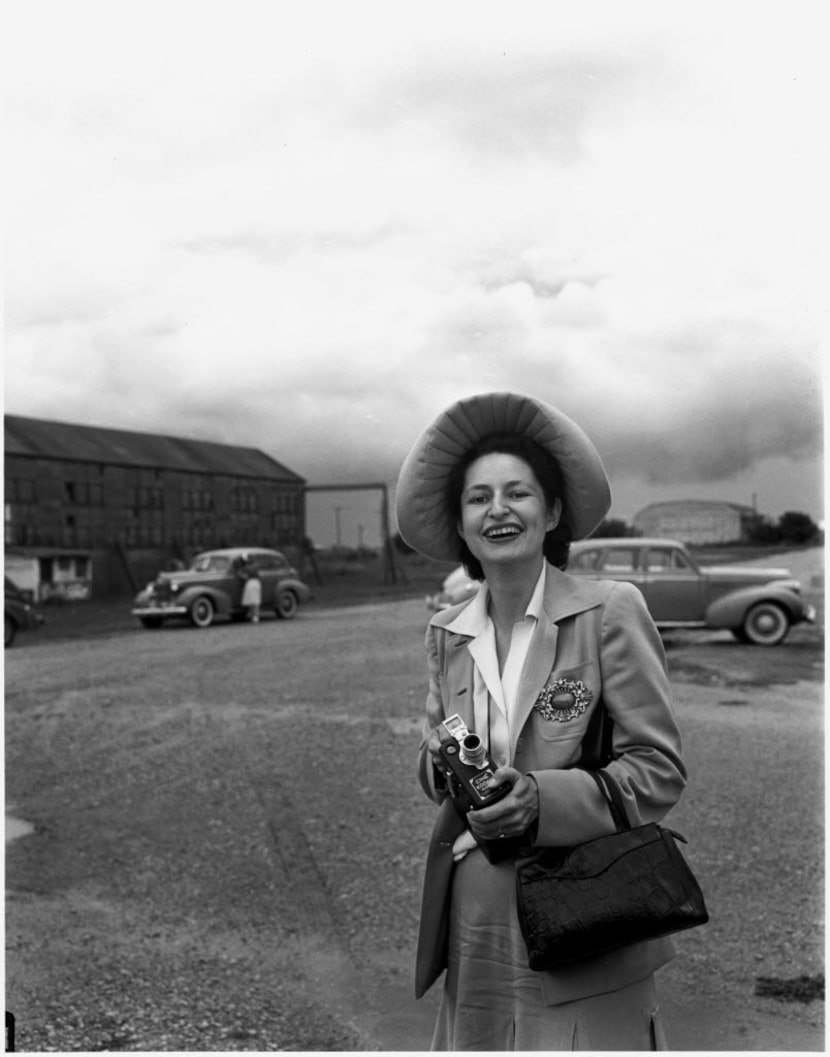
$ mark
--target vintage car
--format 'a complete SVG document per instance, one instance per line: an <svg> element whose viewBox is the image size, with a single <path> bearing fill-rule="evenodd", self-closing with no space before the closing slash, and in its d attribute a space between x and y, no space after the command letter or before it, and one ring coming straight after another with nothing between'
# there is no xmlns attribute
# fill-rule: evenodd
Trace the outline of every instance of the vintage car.
<svg viewBox="0 0 830 1057"><path fill-rule="evenodd" d="M459 566L445 577L438 593L425 598L428 610L439 611L466 600L476 594L479 587L479 582L470 578L463 566Z"/></svg>
<svg viewBox="0 0 830 1057"><path fill-rule="evenodd" d="M643 593L650 612L660 630L691 628L729 629L739 642L769 646L781 643L795 623L815 621L815 608L803 601L800 584L785 569L747 565L699 566L682 543L669 538L593 538L571 545L568 572L589 578L623 580L634 583ZM480 586L460 566L445 578L440 593L427 598L428 608L435 610L443 609L472 597Z"/></svg>
<svg viewBox="0 0 830 1057"><path fill-rule="evenodd" d="M800 584L785 569L746 565L699 566L681 542L660 538L605 538L576 542L571 547L568 570L572 574L593 578L624 580L635 584L643 594L652 617L660 629L687 628L729 629L738 641L763 646L777 645L783 641L794 624L815 620L815 608L803 601Z"/></svg>
<svg viewBox="0 0 830 1057"><path fill-rule="evenodd" d="M145 628L159 628L166 619L186 618L197 628L208 628L217 616L241 620L246 614L240 603L245 581L236 573L241 559L247 556L249 566L254 567L262 585L261 610L273 609L278 617L285 619L295 616L299 605L309 600L310 590L281 552L255 547L240 547L209 551L197 555L187 569L160 572L156 579L135 597L132 613Z"/></svg>
<svg viewBox="0 0 830 1057"><path fill-rule="evenodd" d="M31 601L17 586L9 577L4 577L5 610L4 621L4 649L12 645L19 630L33 630L41 626L44 622L44 617L34 606Z"/></svg>

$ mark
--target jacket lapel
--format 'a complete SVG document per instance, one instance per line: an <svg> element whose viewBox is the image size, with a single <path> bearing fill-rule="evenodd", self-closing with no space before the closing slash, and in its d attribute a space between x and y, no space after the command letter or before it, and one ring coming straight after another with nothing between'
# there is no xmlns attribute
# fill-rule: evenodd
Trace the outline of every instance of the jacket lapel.
<svg viewBox="0 0 830 1057"><path fill-rule="evenodd" d="M516 743L538 697L555 667L559 627L559 622L565 618L595 607L601 603L603 594L593 581L576 579L548 563L546 571L544 610L534 630L521 678L517 697L515 718L511 722L511 760L515 757Z"/></svg>
<svg viewBox="0 0 830 1057"><path fill-rule="evenodd" d="M510 759L515 758L516 742L534 705L554 666L559 629L558 625L543 616L537 623L533 633L521 677L516 702L515 716L511 718L511 734Z"/></svg>
<svg viewBox="0 0 830 1057"><path fill-rule="evenodd" d="M467 645L471 640L469 636L458 634L452 634L447 644L447 699L445 703L446 712L448 716L457 711L469 729L475 729L474 716L474 659Z"/></svg>

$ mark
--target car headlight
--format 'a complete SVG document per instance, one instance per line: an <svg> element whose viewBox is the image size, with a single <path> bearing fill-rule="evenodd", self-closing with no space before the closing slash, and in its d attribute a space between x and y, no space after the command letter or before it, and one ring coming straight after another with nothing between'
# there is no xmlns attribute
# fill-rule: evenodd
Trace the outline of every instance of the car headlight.
<svg viewBox="0 0 830 1057"><path fill-rule="evenodd" d="M178 583L172 583L170 586L171 593L175 593L179 590L180 586Z"/></svg>

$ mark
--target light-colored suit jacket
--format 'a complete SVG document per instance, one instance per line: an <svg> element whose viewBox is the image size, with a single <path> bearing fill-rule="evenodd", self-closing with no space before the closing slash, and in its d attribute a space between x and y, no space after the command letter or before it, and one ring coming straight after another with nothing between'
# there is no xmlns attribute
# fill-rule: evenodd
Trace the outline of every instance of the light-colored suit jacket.
<svg viewBox="0 0 830 1057"><path fill-rule="evenodd" d="M680 737L672 711L663 645L638 588L623 582L582 580L547 565L543 614L533 633L511 723L510 763L520 772L533 775L539 790L539 814L535 842L537 846L572 846L614 831L614 825L606 804L590 776L579 764L598 759L599 744L587 744L599 725L590 721L602 704L613 722L613 760L607 768L619 782L631 824L659 821L680 796L687 778L680 757ZM462 825L436 775L426 744L433 729L447 716L458 712L470 729L475 729L473 713L474 662L467 645L471 639L450 629L463 604L434 615L425 635L431 680L418 768L421 784L429 796L442 806L432 836L425 877L416 974L416 995L424 994L446 964L445 935L452 867L451 844ZM663 939L635 945L541 975L546 1003L556 1004L621 988L643 978L674 955L672 941ZM539 704L559 691L572 691L586 709L564 721L546 717Z"/></svg>

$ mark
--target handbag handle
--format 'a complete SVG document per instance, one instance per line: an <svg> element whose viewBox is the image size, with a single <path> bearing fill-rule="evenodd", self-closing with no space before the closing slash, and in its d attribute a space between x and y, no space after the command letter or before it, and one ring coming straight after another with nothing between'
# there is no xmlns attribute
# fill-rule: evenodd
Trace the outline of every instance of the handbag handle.
<svg viewBox="0 0 830 1057"><path fill-rule="evenodd" d="M618 832L624 831L632 828L625 807L619 785L610 773L604 770L588 772L596 783L609 807L612 818Z"/></svg>

